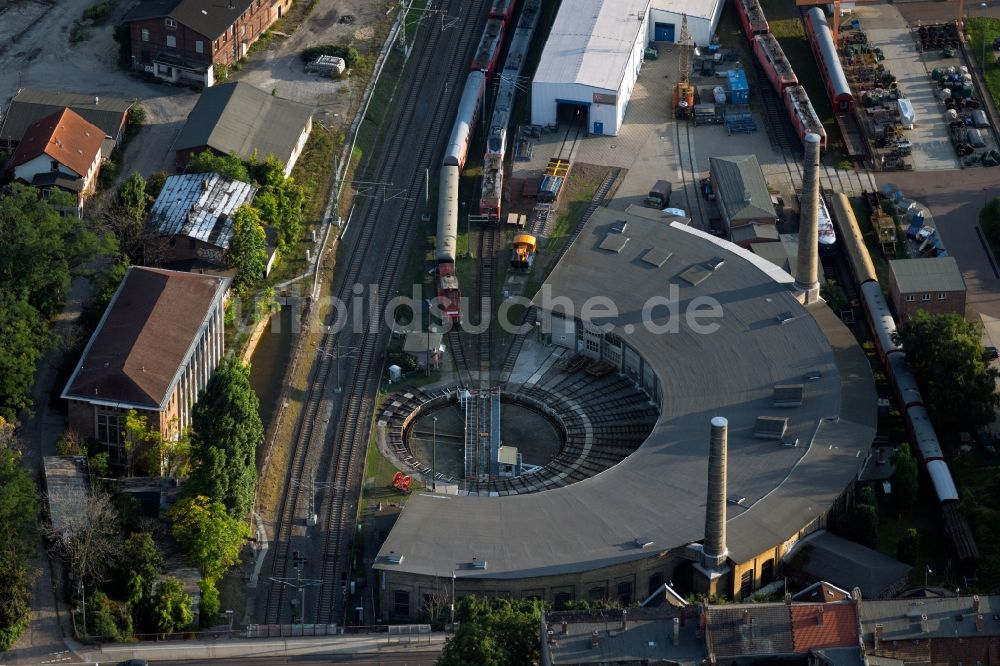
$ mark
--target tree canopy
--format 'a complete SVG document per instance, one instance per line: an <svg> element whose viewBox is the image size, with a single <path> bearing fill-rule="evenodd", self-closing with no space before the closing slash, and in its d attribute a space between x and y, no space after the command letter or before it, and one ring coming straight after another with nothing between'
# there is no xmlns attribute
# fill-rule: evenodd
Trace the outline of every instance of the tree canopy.
<svg viewBox="0 0 1000 666"><path fill-rule="evenodd" d="M994 408L999 402L995 384L999 372L986 362L981 342L982 326L979 322L970 322L956 314L931 314L919 310L911 319L899 327L897 338L907 352L907 358L920 383L925 403L935 424L949 430L965 430L988 424L994 420Z"/></svg>
<svg viewBox="0 0 1000 666"><path fill-rule="evenodd" d="M48 322L61 308L71 280L71 270L90 259L98 245L97 237L86 229L82 221L72 216L62 217L53 206L61 204L59 198L52 205L34 188L14 183L0 194L0 338L5 342L0 348L0 415L12 420L19 411L32 407L31 391L36 363L48 346Z"/></svg>
<svg viewBox="0 0 1000 666"><path fill-rule="evenodd" d="M258 409L259 401L250 383L249 367L237 361L230 361L221 366L213 375L193 411L191 441L192 474L186 485L188 495L204 495L222 503L233 517L244 518L252 508L256 476L256 450L263 443L264 432Z"/></svg>
<svg viewBox="0 0 1000 666"><path fill-rule="evenodd" d="M225 156L220 156L210 150L206 150L191 156L186 169L186 173L218 173L224 177L249 183L250 177L246 165L235 152Z"/></svg>
<svg viewBox="0 0 1000 666"><path fill-rule="evenodd" d="M39 503L35 486L26 469L18 463L19 457L14 445L13 426L0 418L0 651L9 649L27 627L31 603L31 585L33 574L26 563L35 543L36 528Z"/></svg>
<svg viewBox="0 0 1000 666"><path fill-rule="evenodd" d="M259 286L266 268L267 257L265 232L259 215L254 207L244 204L234 214L234 231L228 253L228 264L237 271L233 281L234 290L241 296L248 296Z"/></svg>
<svg viewBox="0 0 1000 666"><path fill-rule="evenodd" d="M193 622L192 599L184 590L181 581L173 577L167 577L158 584L153 599L152 615L154 625L159 632L170 633L188 626Z"/></svg>
<svg viewBox="0 0 1000 666"><path fill-rule="evenodd" d="M223 505L204 496L185 498L171 509L170 516L174 523L172 532L189 561L200 569L203 575L213 581L218 580L228 568L237 562L248 530L244 522L229 515Z"/></svg>
<svg viewBox="0 0 1000 666"><path fill-rule="evenodd" d="M466 664L477 664L483 666L505 666L537 663L540 656L538 633L543 602L497 598L486 599L472 596L462 599L457 608L457 619L461 623L453 638L448 639L438 661L439 666L462 666Z"/></svg>
<svg viewBox="0 0 1000 666"><path fill-rule="evenodd" d="M901 443L890 459L893 466L892 485L893 504L900 508L911 506L917 501L918 481L918 465L907 443Z"/></svg>

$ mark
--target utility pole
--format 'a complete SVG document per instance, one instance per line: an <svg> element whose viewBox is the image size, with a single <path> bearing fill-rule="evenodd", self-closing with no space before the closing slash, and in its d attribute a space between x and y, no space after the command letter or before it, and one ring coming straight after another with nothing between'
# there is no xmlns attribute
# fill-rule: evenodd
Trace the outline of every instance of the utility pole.
<svg viewBox="0 0 1000 666"><path fill-rule="evenodd" d="M301 576L301 570L306 561L304 557L299 557L297 550L294 555L294 562L297 570L297 574L295 578L280 578L270 577L271 581L296 590L299 592L299 620L298 624L304 625L305 601L305 591L307 587L312 587L322 585L323 581L314 579L303 579Z"/></svg>
<svg viewBox="0 0 1000 666"><path fill-rule="evenodd" d="M436 491L436 426L438 419L436 416L432 418L433 424L432 447L432 491Z"/></svg>

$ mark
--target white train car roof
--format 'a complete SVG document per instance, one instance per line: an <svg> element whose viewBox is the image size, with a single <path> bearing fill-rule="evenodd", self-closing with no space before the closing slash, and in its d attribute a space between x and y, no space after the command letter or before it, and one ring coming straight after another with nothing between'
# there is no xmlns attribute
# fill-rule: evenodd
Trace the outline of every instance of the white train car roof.
<svg viewBox="0 0 1000 666"><path fill-rule="evenodd" d="M824 198L820 195L818 210L818 243L821 245L834 245L836 242L836 235L832 221Z"/></svg>
<svg viewBox="0 0 1000 666"><path fill-rule="evenodd" d="M934 460L927 464L927 471L935 490L936 495L939 501L943 502L952 501L958 501L959 497L956 486L946 463L942 460Z"/></svg>
<svg viewBox="0 0 1000 666"><path fill-rule="evenodd" d="M923 403L922 395L914 375L908 366L905 353L890 354L886 360L889 367L897 393L904 406L916 403Z"/></svg>
<svg viewBox="0 0 1000 666"><path fill-rule="evenodd" d="M452 132L444 155L444 164L462 166L464 165L468 144L471 138L472 129L478 112L485 84L485 75L481 72L476 71L470 73L466 80Z"/></svg>
<svg viewBox="0 0 1000 666"><path fill-rule="evenodd" d="M880 286L877 282L872 281L862 284L860 288L871 318L872 323L882 354L886 354L900 348L892 338L892 334L896 331L896 325L891 315Z"/></svg>
<svg viewBox="0 0 1000 666"><path fill-rule="evenodd" d="M441 168L439 180L439 192L437 226L437 236L436 257L438 261L454 261L456 254L458 214L459 170L456 165L446 165Z"/></svg>
<svg viewBox="0 0 1000 666"><path fill-rule="evenodd" d="M822 9L815 6L807 12L807 20L811 23L815 42L820 52L823 62L819 64L826 71L835 97L843 95L850 95L851 91L833 41L832 33Z"/></svg>
<svg viewBox="0 0 1000 666"><path fill-rule="evenodd" d="M938 439L926 408L922 406L912 406L907 411L915 444L925 462L944 458Z"/></svg>

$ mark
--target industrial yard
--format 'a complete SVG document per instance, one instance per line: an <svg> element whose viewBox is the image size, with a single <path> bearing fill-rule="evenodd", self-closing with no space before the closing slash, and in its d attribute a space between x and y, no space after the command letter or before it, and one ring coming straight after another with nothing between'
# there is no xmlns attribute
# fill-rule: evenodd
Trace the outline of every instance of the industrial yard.
<svg viewBox="0 0 1000 666"><path fill-rule="evenodd" d="M287 658L291 639L340 641L340 653L379 651L378 638L428 654L456 654L471 598L517 600L541 612L540 663L633 663L654 656L684 665L812 660L825 648L845 650L851 660L899 656L872 601L918 603L973 592L977 650L1000 633L984 616L997 565L988 509L1000 424L955 425L943 420L905 332L926 314L974 322L976 371L992 377L1000 342L1000 267L981 213L1000 193L1000 119L970 45L961 19L928 2L797 3L789 0L449 0L428 4L406 1L393 19L385 47L351 72L338 55L300 67L291 46L278 50L296 71L292 99L306 126L329 121L345 76L374 73L371 83L353 82L363 99L332 164L319 164L309 186L331 194L316 207L316 229L292 232L312 243L266 290L285 308L262 309L248 350L267 434L250 459L261 475L242 515L254 528L223 588L231 636L259 646L223 656L250 655L270 638ZM785 609L791 631L808 605L809 627L838 627L838 641L764 645L755 635L756 602ZM662 610L673 619L671 640L628 634ZM199 366L178 410L190 410L216 370ZM262 58L246 76L271 83L276 64ZM221 294L208 315L213 326L232 326ZM222 357L224 336L212 327L206 358ZM270 186L242 183L228 191L249 198ZM904 507L902 474L913 466L912 501ZM177 201L178 220L211 209ZM956 652L942 641L930 664L947 663ZM114 437L107 420L95 421L94 441ZM267 340L266 319L293 332ZM339 31L369 35L346 14ZM589 644L569 649L576 621ZM199 71L212 95L215 65ZM62 398L105 400L99 389ZM236 205L219 218L234 232ZM154 655L140 643L122 656ZM208 281L202 266L181 277ZM298 48L309 35L280 35ZM136 28L139 47L149 42L148 28ZM293 135L293 162L306 142ZM171 164L183 173L193 153ZM323 0L324 16L344 16ZM725 631L743 632L727 647Z"/></svg>

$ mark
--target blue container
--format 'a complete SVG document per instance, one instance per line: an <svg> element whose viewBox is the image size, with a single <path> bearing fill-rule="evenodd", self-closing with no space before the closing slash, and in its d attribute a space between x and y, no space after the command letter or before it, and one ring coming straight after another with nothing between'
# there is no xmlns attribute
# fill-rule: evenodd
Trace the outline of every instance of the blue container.
<svg viewBox="0 0 1000 666"><path fill-rule="evenodd" d="M741 69L728 70L727 74L730 92L731 104L738 105L749 104L749 90L745 72Z"/></svg>

